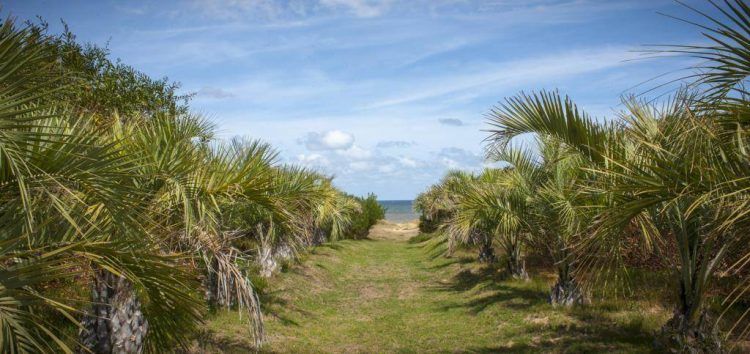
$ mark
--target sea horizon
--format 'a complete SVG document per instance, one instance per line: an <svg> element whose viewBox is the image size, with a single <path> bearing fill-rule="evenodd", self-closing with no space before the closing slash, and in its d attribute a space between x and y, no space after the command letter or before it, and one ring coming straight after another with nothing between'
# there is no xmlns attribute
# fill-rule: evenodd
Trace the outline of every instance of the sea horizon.
<svg viewBox="0 0 750 354"><path fill-rule="evenodd" d="M386 209L385 219L393 222L403 222L415 220L419 218L418 214L413 209L413 199L401 199L395 200L378 200L378 203Z"/></svg>

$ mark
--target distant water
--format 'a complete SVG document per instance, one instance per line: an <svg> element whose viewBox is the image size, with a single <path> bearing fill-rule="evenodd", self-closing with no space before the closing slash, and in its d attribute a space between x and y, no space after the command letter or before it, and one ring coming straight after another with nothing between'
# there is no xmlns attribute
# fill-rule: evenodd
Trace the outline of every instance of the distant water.
<svg viewBox="0 0 750 354"><path fill-rule="evenodd" d="M402 222L414 220L418 219L419 215L413 211L412 206L412 200L379 200L378 202L384 207L386 208L386 214L385 216L386 220L396 222Z"/></svg>

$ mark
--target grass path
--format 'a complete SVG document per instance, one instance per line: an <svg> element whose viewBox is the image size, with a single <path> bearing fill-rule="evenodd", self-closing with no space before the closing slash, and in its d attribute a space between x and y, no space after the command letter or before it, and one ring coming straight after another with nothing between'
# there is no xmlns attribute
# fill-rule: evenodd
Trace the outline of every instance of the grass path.
<svg viewBox="0 0 750 354"><path fill-rule="evenodd" d="M547 278L524 282L502 280L500 271L475 264L471 255L450 258L436 257L429 243L409 243L408 239L416 234L415 225L380 223L372 232L369 240L347 240L317 248L301 262L273 279L264 296L268 340L262 351L283 353L420 352L466 352L470 353L521 352L647 352L650 347L650 332L663 321L662 310L650 310L637 305L626 308L604 304L576 310L555 309L546 304ZM207 331L210 344L205 351L230 352L246 352L249 347L244 328L235 313L221 313L210 322Z"/></svg>

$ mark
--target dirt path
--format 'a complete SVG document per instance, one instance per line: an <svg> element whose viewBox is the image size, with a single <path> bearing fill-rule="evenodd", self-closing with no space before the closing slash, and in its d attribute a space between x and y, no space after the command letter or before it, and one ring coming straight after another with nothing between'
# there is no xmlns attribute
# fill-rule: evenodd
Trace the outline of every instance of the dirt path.
<svg viewBox="0 0 750 354"><path fill-rule="evenodd" d="M443 353L556 352L568 349L572 352L637 352L649 347L649 337L638 331L625 332L610 328L596 314L585 317L551 308L545 300L549 284L545 282L518 282L502 280L497 271L475 263L473 253L446 259L435 242L411 243L408 239L418 234L416 222L401 224L382 222L371 230L370 238L363 240L345 240L315 248L297 264L270 280L263 297L267 339L262 351L273 353L412 353L435 352ZM242 320L234 313L221 314L209 323L208 330L216 352L245 353L251 349Z"/></svg>

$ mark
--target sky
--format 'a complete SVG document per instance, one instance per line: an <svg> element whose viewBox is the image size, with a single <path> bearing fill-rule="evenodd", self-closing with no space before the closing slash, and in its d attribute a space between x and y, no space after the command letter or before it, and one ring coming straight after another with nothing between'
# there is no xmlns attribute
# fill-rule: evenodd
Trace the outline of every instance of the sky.
<svg viewBox="0 0 750 354"><path fill-rule="evenodd" d="M697 29L659 13L695 20L697 15L674 1L531 0L337 0L49 1L11 1L1 4L1 13L25 20L40 16L50 22L52 31L60 31L62 18L81 41L109 47L112 56L154 77L180 81L183 92L193 92L192 110L217 122L221 139L242 136L269 142L279 151L279 162L305 165L335 177L334 183L351 194L362 195L372 191L382 199L411 199L450 169L480 170L493 164L482 157L489 110L505 98L523 91L556 90L568 95L590 115L609 120L622 110L621 97L628 94L659 95L648 90L692 63L685 57L652 58L642 52L654 44L690 44L704 41ZM686 2L710 13L709 5L698 0Z"/></svg>

